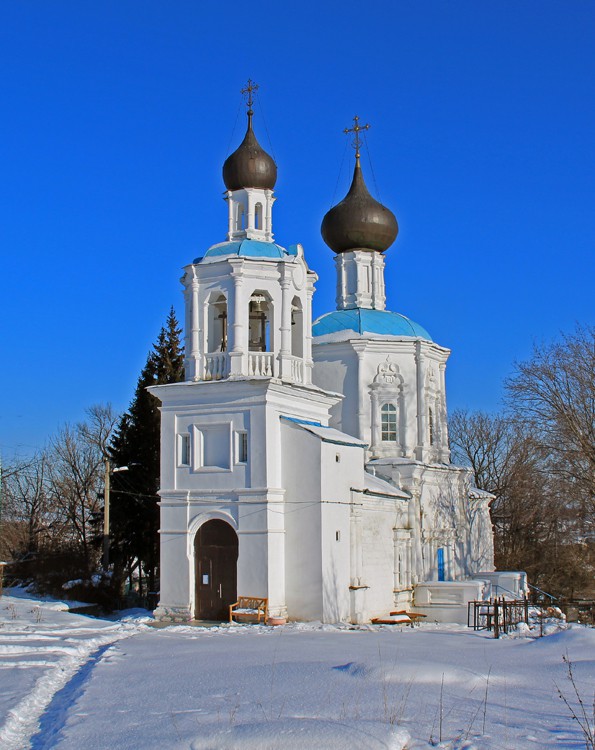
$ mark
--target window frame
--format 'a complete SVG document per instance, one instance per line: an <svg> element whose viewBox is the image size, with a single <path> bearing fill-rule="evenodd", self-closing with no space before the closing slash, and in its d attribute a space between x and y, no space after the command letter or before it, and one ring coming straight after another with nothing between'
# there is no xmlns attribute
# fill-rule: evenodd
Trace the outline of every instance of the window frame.
<svg viewBox="0 0 595 750"><path fill-rule="evenodd" d="M396 405L392 402L384 402L380 408L380 433L381 441L387 443L396 443L398 439L398 410Z"/></svg>

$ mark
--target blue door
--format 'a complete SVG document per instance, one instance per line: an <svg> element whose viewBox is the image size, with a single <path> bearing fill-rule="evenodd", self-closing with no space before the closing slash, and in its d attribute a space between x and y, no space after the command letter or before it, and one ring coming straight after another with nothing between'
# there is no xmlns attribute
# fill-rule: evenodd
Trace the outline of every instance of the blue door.
<svg viewBox="0 0 595 750"><path fill-rule="evenodd" d="M437 553L438 581L445 581L445 567L444 548L438 548Z"/></svg>

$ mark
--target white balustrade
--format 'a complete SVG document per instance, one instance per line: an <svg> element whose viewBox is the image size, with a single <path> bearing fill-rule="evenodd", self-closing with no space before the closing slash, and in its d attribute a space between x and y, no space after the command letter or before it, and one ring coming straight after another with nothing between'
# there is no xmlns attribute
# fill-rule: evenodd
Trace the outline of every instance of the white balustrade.
<svg viewBox="0 0 595 750"><path fill-rule="evenodd" d="M217 353L210 353L205 355L204 380L218 380L227 378L229 373L229 364L227 352L219 352Z"/></svg>
<svg viewBox="0 0 595 750"><path fill-rule="evenodd" d="M273 352L249 352L248 359L248 375L256 377L274 377L273 362Z"/></svg>
<svg viewBox="0 0 595 750"><path fill-rule="evenodd" d="M291 377L293 382L301 383L303 382L304 366L303 359L298 357L291 357Z"/></svg>

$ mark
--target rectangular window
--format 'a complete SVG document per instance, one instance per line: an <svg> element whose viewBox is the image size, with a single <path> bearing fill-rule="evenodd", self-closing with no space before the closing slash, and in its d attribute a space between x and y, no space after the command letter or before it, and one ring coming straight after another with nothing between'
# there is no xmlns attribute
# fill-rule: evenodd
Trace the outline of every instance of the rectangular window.
<svg viewBox="0 0 595 750"><path fill-rule="evenodd" d="M386 404L382 407L381 414L381 441L396 442L397 438L397 412L396 407L392 404Z"/></svg>
<svg viewBox="0 0 595 750"><path fill-rule="evenodd" d="M178 466L190 466L190 436L188 433L178 434Z"/></svg>
<svg viewBox="0 0 595 750"><path fill-rule="evenodd" d="M247 463L248 459L248 433L245 431L238 431L237 434L237 463Z"/></svg>

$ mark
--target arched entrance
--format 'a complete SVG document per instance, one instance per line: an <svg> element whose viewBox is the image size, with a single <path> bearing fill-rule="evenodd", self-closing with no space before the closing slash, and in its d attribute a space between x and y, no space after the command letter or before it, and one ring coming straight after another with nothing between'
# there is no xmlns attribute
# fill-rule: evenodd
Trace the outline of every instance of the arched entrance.
<svg viewBox="0 0 595 750"><path fill-rule="evenodd" d="M237 574L238 538L232 526L221 520L211 520L202 525L196 533L194 542L195 564L195 618L206 620L227 620L229 615L229 605L237 601Z"/></svg>

